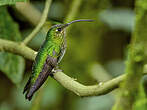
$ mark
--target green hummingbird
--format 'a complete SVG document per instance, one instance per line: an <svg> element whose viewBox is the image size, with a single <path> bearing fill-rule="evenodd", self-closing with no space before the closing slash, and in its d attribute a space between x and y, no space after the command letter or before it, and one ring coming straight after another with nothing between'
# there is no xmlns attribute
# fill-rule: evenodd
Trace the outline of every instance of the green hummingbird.
<svg viewBox="0 0 147 110"><path fill-rule="evenodd" d="M31 100L34 93L40 88L47 78L47 77L53 73L53 71L57 66L60 62L64 55L66 50L66 40L65 35L66 27L67 27L71 24L76 22L87 21L94 21L92 20L75 20L65 24L58 24L51 27L48 31L46 36L46 40L44 42L41 46L36 57L32 67L32 73L25 87L24 88L23 94L26 93L25 96L26 99Z"/></svg>

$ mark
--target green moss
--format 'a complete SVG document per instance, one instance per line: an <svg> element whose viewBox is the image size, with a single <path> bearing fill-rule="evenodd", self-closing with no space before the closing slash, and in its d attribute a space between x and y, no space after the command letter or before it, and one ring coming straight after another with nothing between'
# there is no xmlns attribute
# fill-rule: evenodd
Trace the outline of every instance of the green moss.
<svg viewBox="0 0 147 110"><path fill-rule="evenodd" d="M128 57L126 65L126 71L127 75L125 81L122 83L121 88L122 90L119 99L116 103L113 108L113 110L126 110L124 109L131 110L143 110L147 109L146 105L141 107L143 108L137 109L138 106L139 108L140 104L144 105L146 103L145 99L146 101L145 97L141 98L138 98L140 93L140 92L144 92L142 91L140 91L141 81L143 70L144 61L145 57L145 45L147 42L147 19L146 21L147 15L147 7L146 9L147 4L147 0L136 0L136 22L135 29L132 36L132 40L128 54Z"/></svg>

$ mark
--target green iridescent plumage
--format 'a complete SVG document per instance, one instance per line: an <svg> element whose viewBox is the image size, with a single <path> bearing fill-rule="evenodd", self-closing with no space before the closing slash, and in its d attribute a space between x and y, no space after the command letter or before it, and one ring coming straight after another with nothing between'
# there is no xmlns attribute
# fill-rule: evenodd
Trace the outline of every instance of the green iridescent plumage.
<svg viewBox="0 0 147 110"><path fill-rule="evenodd" d="M27 83L24 89L23 93L27 92L26 95L26 99L31 100L34 93L39 89L46 79L47 79L48 75L52 74L52 70L56 67L61 60L64 55L66 49L66 45L65 32L66 27L75 22L86 21L93 21L91 20L76 20L66 24L60 24L52 26L49 30L47 34L46 39L39 50L37 55L33 64L32 70L32 74Z"/></svg>
<svg viewBox="0 0 147 110"><path fill-rule="evenodd" d="M63 40L64 35L62 34L61 33L59 38L56 37L59 36L55 34L56 28L55 28L51 30L50 30L47 35L46 39L39 51L35 61L37 63L34 63L33 68L33 74L34 72L32 80L34 81L31 83L34 83L37 78L39 74L42 70L44 63L46 60L48 56L48 55L54 58L58 58L57 59L60 57L60 53L62 45L64 45L65 42ZM58 32L57 33L58 35Z"/></svg>

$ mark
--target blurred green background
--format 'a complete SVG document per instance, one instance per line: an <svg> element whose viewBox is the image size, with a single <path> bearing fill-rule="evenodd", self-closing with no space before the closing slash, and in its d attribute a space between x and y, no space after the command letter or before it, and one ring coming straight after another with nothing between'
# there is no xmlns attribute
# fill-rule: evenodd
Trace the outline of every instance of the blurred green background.
<svg viewBox="0 0 147 110"><path fill-rule="evenodd" d="M29 46L37 51L45 38L46 32L49 28L52 25L56 22L60 22L62 23L67 20L68 21L67 15L69 15L72 6L72 2L77 2L77 11L75 15L69 20L80 19L92 19L95 21L89 23L85 22L73 24L68 30L67 35L67 50L65 56L61 62L60 67L63 71L63 72L72 77L77 79L80 82L87 85L97 84L102 81L106 81L124 73L125 64L124 62L126 58L127 54L128 45L130 41L131 33L133 29L134 23L134 0L53 0L51 6L48 16L48 22L44 26L44 27L37 35L29 44ZM67 90L50 77L39 91L33 98L31 102L27 101L22 93L24 86L28 79L31 73L31 67L33 62L23 58L19 56L12 55L5 52L1 52L0 55L0 110L109 110L113 105L117 94L116 90L106 95L100 96L82 98L77 96L70 91ZM10 6L0 6L0 38L12 40L16 41L20 41L23 39L31 32L35 25L31 22L24 16L21 13L15 4ZM45 0L30 0L30 2L38 12L38 16L43 11ZM30 16L36 16L35 14Z"/></svg>

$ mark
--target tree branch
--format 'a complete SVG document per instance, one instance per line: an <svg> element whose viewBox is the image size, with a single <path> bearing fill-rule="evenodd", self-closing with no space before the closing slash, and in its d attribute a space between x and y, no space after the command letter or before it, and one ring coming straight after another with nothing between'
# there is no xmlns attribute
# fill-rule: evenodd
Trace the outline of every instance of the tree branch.
<svg viewBox="0 0 147 110"><path fill-rule="evenodd" d="M128 57L126 65L126 77L122 84L121 83L120 90L121 90L120 95L113 108L113 110L125 110L127 107L127 110L131 110L140 109L137 107L136 109L136 102L140 101L140 94L144 94L143 91L141 93L140 89L142 85L141 86L143 71L144 73L145 55L146 46L147 38L146 36L147 32L147 23L146 18L147 16L146 11L147 13L147 8L145 7L143 7L147 5L147 0L136 0L135 5L135 9L136 17L135 26L131 41L130 46L129 52L128 53ZM144 99L142 98L147 96L142 96L141 96L142 101ZM144 103L145 107L146 105ZM147 107L143 108L146 109L146 108ZM143 107L143 104L141 104L142 105Z"/></svg>
<svg viewBox="0 0 147 110"><path fill-rule="evenodd" d="M24 57L30 60L34 60L37 53L38 52L36 52L23 44L24 43L19 43L7 40L0 39L0 51L4 51L13 53Z"/></svg>
<svg viewBox="0 0 147 110"><path fill-rule="evenodd" d="M109 81L101 83L95 85L87 86L84 85L79 83L80 82L75 81L74 78L72 78L66 75L62 72L57 72L59 73L55 73L54 76L55 80L56 80L63 86L67 89L73 92L77 95L82 97L93 96L97 96L106 94L117 88L118 88L119 84L123 79L124 81L125 75L122 75Z"/></svg>
<svg viewBox="0 0 147 110"><path fill-rule="evenodd" d="M21 12L21 16L22 14L32 25L36 26L40 20L41 18L41 12L34 7L30 2L16 2L15 8L20 14Z"/></svg>
<svg viewBox="0 0 147 110"><path fill-rule="evenodd" d="M50 6L52 0L46 0L45 6L41 19L39 23L31 33L24 39L23 43L26 44L33 39L33 37L37 34L44 24L47 18L48 13Z"/></svg>
<svg viewBox="0 0 147 110"><path fill-rule="evenodd" d="M54 74L53 78L56 80L63 86L67 89L71 91L80 96L97 96L106 94L119 87L120 82L123 81L126 76L126 74L120 76L109 81L105 82L90 86L86 86L76 81L72 78L68 76L62 72L58 72ZM18 55L22 56L30 60L34 60L37 52L36 52L28 47L21 43L14 42L12 41L4 40L0 39L0 51L4 51L14 53ZM147 74L147 65L145 65L144 68L144 74Z"/></svg>
<svg viewBox="0 0 147 110"><path fill-rule="evenodd" d="M64 21L66 23L72 21L76 15L79 9L82 2L82 0L73 0L68 13Z"/></svg>

